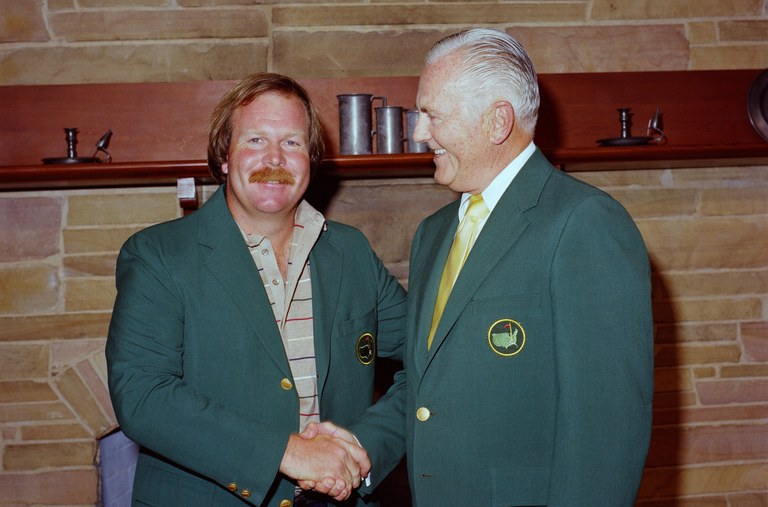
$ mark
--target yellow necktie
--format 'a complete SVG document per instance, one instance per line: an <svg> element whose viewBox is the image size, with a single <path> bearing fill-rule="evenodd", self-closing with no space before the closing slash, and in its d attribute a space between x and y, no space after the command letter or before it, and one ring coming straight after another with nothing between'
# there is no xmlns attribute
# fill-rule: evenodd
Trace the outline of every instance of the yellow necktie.
<svg viewBox="0 0 768 507"><path fill-rule="evenodd" d="M476 238L479 224L490 212L481 195L470 195L470 203L465 215L456 232L442 275L436 301L427 345L429 350L437 327L453 286L463 265L467 258Z"/></svg>

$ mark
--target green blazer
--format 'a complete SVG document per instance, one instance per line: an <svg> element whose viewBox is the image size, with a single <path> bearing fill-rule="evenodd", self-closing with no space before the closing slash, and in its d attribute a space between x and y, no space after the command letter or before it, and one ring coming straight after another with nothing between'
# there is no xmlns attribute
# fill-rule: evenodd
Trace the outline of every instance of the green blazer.
<svg viewBox="0 0 768 507"><path fill-rule="evenodd" d="M626 210L610 196L553 168L537 150L508 188L482 230L453 288L429 351L425 348L440 278L457 224L458 201L427 218L420 226L413 241L410 265L405 369L407 398L404 407L380 412L381 417L405 417L407 460L413 500L416 506L633 506L650 440L653 381L653 343L649 261L642 238Z"/></svg>
<svg viewBox="0 0 768 507"><path fill-rule="evenodd" d="M244 240L227 207L222 186L195 214L143 230L129 239L120 251L117 267L117 295L106 347L110 392L118 421L125 434L142 446L134 482L134 505L232 506L249 504L276 506L293 498L295 485L277 472L290 434L299 430L299 403L283 345L264 287ZM375 361L368 362L365 333L375 337L377 355L402 360L404 336L405 292L388 272L358 230L330 221L311 252L314 331L321 418L348 427L372 402ZM389 451L373 462L382 479L402 458L391 450L403 449L403 433L390 432L378 439ZM356 496L349 504L365 503Z"/></svg>

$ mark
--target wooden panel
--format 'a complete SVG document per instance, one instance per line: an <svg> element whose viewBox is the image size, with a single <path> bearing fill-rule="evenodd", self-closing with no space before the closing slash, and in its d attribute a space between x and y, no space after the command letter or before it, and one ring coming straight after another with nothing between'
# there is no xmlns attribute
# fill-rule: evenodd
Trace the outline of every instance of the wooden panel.
<svg viewBox="0 0 768 507"><path fill-rule="evenodd" d="M155 177L157 183L172 183L178 177L204 175L209 115L219 98L234 85L235 81L207 81L203 82L24 86L0 87L0 167L0 188L31 188L38 179L39 185L68 186L68 180L79 186L114 184L146 184ZM536 141L553 161L571 170L693 166L723 164L764 164L768 158L768 144L756 133L749 122L746 103L749 87L762 70L741 70L555 74L541 75L542 106ZM368 93L388 97L388 103L406 109L414 106L419 77L391 78L301 79L321 112L329 143L325 172L338 177L379 177L430 174L431 164L429 155L380 155L342 158L338 154L338 93ZM661 108L668 142L662 146L607 148L597 146L596 139L619 136L618 107L632 107L634 116L632 135L644 135L646 123L657 107ZM110 146L114 167L40 167L42 158L67 155L63 127L80 128L78 155L91 156L96 141L108 129L115 131Z"/></svg>

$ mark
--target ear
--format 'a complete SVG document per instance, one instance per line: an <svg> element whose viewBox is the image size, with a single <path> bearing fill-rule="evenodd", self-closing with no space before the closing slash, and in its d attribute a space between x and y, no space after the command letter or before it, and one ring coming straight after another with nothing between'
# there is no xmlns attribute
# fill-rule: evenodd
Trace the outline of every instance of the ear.
<svg viewBox="0 0 768 507"><path fill-rule="evenodd" d="M513 106L508 101L498 101L491 105L490 118L490 138L491 142L497 145L503 144L509 137L512 133L515 122L515 114Z"/></svg>

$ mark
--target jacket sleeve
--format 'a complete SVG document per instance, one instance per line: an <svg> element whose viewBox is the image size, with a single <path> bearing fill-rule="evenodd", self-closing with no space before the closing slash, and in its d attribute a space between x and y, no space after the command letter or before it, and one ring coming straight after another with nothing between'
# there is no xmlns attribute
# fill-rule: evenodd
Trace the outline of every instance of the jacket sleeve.
<svg viewBox="0 0 768 507"><path fill-rule="evenodd" d="M134 236L122 249L117 262L117 296L107 340L106 352L110 392L119 423L129 438L176 463L223 485L234 483L251 492L250 502L260 505L275 481L291 428L278 431L260 422L257 415L251 418L242 411L233 411L221 401L203 395L185 380L183 361L185 350L185 332L190 324L186 322L182 290L166 265L168 261L157 244L140 236Z"/></svg>
<svg viewBox="0 0 768 507"><path fill-rule="evenodd" d="M592 195L573 209L559 240L552 268L551 291L554 309L555 355L559 394L549 506L589 505L633 506L639 485L650 440L653 382L653 330L648 256L640 234L626 211L613 199L604 195Z"/></svg>
<svg viewBox="0 0 768 507"><path fill-rule="evenodd" d="M371 486L361 486L361 493L367 494L373 491L401 461L405 453L405 433L404 416L406 391L404 369L395 374L392 385L384 395L372 406L367 409L357 421L350 426L350 430L354 433L368 453L372 463ZM374 268L378 282L378 356L404 362L405 337L406 297L405 291L372 251Z"/></svg>

